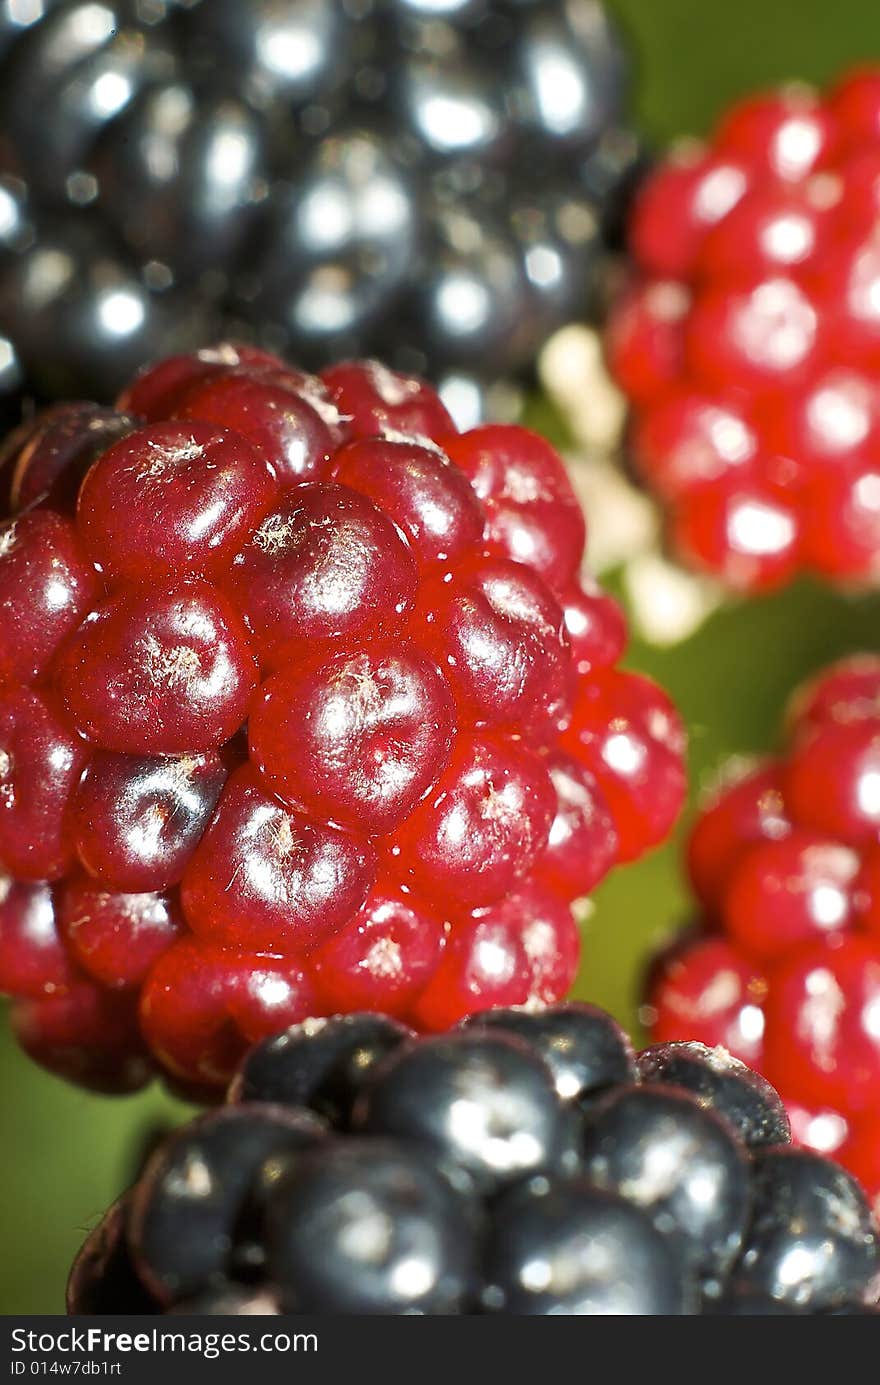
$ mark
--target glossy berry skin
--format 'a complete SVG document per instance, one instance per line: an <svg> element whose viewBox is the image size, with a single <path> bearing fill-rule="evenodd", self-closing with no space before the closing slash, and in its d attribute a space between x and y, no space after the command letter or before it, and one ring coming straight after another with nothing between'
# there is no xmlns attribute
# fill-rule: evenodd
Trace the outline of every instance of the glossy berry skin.
<svg viewBox="0 0 880 1385"><path fill-rule="evenodd" d="M465 1026L488 1027L521 1036L545 1060L552 1073L558 1096L562 1101L583 1103L593 1099L607 1088L633 1080L636 1071L631 1043L627 1035L608 1014L597 1007L580 1002L569 1002L544 1011L521 1009L498 1009L476 1014L464 1022Z"/></svg>
<svg viewBox="0 0 880 1385"><path fill-rule="evenodd" d="M818 735L805 737L794 749L785 769L785 794L799 820L809 826L857 846L866 846L875 840L880 822L880 807L874 804L871 788L880 758L880 731L877 720L867 718L848 723L842 718L822 727Z"/></svg>
<svg viewBox="0 0 880 1385"><path fill-rule="evenodd" d="M864 653L842 659L797 689L790 701L787 720L791 732L799 738L802 734L837 721L869 720L880 713L880 659L876 654Z"/></svg>
<svg viewBox="0 0 880 1385"><path fill-rule="evenodd" d="M269 1274L280 1285L282 1306L289 1311L346 1314L452 1313L464 1306L475 1275L473 1243L468 1233L469 1206L425 1155L401 1142L353 1139L301 1157L273 1191L266 1213L270 1226L268 1257ZM375 1226L388 1227L387 1235L376 1237ZM339 1214L350 1203L350 1214Z"/></svg>
<svg viewBox="0 0 880 1385"><path fill-rule="evenodd" d="M43 882L14 881L5 877L0 884L0 989L8 996L34 998L63 992L76 981L77 970L60 937L51 887Z"/></svg>
<svg viewBox="0 0 880 1385"><path fill-rule="evenodd" d="M295 663L264 683L249 716L250 757L277 796L318 816L383 837L400 825L439 778L451 751L455 711L449 685L433 661L414 644L372 642L368 649ZM289 734L292 725L302 729L294 742Z"/></svg>
<svg viewBox="0 0 880 1385"><path fill-rule="evenodd" d="M416 889L473 909L499 900L534 863L546 841L553 815L553 791L543 760L522 744L495 734L460 735L447 768L428 798L418 805L392 840L390 859L392 869L404 868Z"/></svg>
<svg viewBox="0 0 880 1385"><path fill-rule="evenodd" d="M408 1014L408 1008L435 979L447 944L451 925L443 919L441 911L385 880L378 879L359 910L344 927L311 955L314 981L330 1012L359 1010Z"/></svg>
<svg viewBox="0 0 880 1385"><path fill-rule="evenodd" d="M701 1281L710 1281L727 1272L739 1252L747 1224L750 1198L747 1163L728 1123L687 1094L657 1086L622 1087L607 1096L590 1114L585 1131L584 1166L592 1181L611 1192L621 1192L646 1211L660 1231L671 1221L678 1225L677 1248Z"/></svg>
<svg viewBox="0 0 880 1385"><path fill-rule="evenodd" d="M227 783L212 822L188 865L182 885L183 908L192 929L216 945L296 954L306 952L339 927L362 904L372 880L375 856L366 840L284 808L264 790L250 765L239 768Z"/></svg>
<svg viewBox="0 0 880 1385"><path fill-rule="evenodd" d="M691 886L703 906L711 910L722 897L722 891L738 859L752 844L763 840L776 841L784 839L791 831L782 791L780 766L772 763L753 766L724 783L704 802L700 815L694 823L686 845L686 867Z"/></svg>
<svg viewBox="0 0 880 1385"><path fill-rule="evenodd" d="M464 1168L482 1190L498 1190L533 1172L558 1166L567 1151L567 1133L549 1070L522 1040L503 1034L473 1030L403 1047L383 1065L354 1114L359 1129L425 1144ZM483 1111L480 1120L465 1122L456 1116L462 1102L470 1102Z"/></svg>
<svg viewBox="0 0 880 1385"><path fill-rule="evenodd" d="M183 923L178 904L167 896L154 893L124 893L108 891L85 875L69 878L61 888L58 907L59 928L77 965L95 980L109 989L136 989L144 980L154 964L182 933Z"/></svg>
<svg viewBox="0 0 880 1385"><path fill-rule="evenodd" d="M566 633L571 651L573 667L577 676L584 676L593 670L610 666L617 662L626 647L627 637L625 620L619 605L594 582L582 578L580 583L566 588L560 597L563 608Z"/></svg>
<svg viewBox="0 0 880 1385"><path fill-rule="evenodd" d="M0 529L0 616L2 636L0 658L0 676L4 681L19 680L27 683L43 672L66 636L76 629L100 591L99 579L87 561L70 520L52 511L37 509L5 522Z"/></svg>
<svg viewBox="0 0 880 1385"><path fill-rule="evenodd" d="M375 501L404 533L419 564L425 569L436 563L448 564L463 558L483 539L485 516L472 487L463 479L460 458L451 465L449 456L438 445L427 445L427 439L390 439L383 441L366 437L341 448L333 458L332 479Z"/></svg>
<svg viewBox="0 0 880 1385"><path fill-rule="evenodd" d="M310 979L297 959L224 949L185 935L154 963L139 994L139 1026L154 1057L175 1080L194 1089L202 1097L228 1082L249 1044L313 1014L318 1005Z"/></svg>
<svg viewBox="0 0 880 1385"><path fill-rule="evenodd" d="M574 973L570 955L578 952L578 937L564 904L555 905L570 933L563 935L551 901L549 918L545 898L525 898L515 895L497 905L475 911L469 919L460 919L446 944L433 976L413 1003L411 1014L419 1029L442 1032L461 1014L494 1006L522 1004L540 999L541 990L565 993ZM529 951L528 929L543 930L547 935L552 966L563 974L550 977L550 986L542 987L543 978ZM569 944L569 936L573 936L573 949Z"/></svg>
<svg viewBox="0 0 880 1385"><path fill-rule="evenodd" d="M533 1315L677 1315L685 1310L681 1276L674 1251L644 1213L624 1199L597 1189L587 1178L552 1183L538 1178L507 1193L498 1205L487 1252L486 1287L482 1294L487 1311ZM604 1257L591 1257L589 1247L596 1244L609 1247ZM536 1283L533 1267L537 1261L548 1268Z"/></svg>
<svg viewBox="0 0 880 1385"><path fill-rule="evenodd" d="M733 944L765 967L795 947L824 936L830 938L853 922L854 912L853 892L861 861L856 851L798 827L782 840L756 844L733 870L727 883L723 909L723 925Z"/></svg>
<svg viewBox="0 0 880 1385"><path fill-rule="evenodd" d="M875 379L870 374L850 366L830 367L817 373L804 391L778 402L776 406L759 412L758 421L760 430L768 443L783 455L807 463L818 481L858 460L872 444L877 426L878 393Z"/></svg>
<svg viewBox="0 0 880 1385"><path fill-rule="evenodd" d="M776 1147L756 1155L754 1211L739 1269L744 1283L775 1298L796 1305L810 1304L832 1308L848 1301L872 1301L865 1289L880 1271L880 1242L863 1194L856 1181L836 1164L804 1151ZM797 1274L792 1274L792 1263L796 1258Z"/></svg>
<svg viewBox="0 0 880 1385"><path fill-rule="evenodd" d="M536 874L553 892L572 900L585 895L606 872L608 862L614 858L617 850L617 835L611 812L594 775L575 759L561 751L548 753L546 760L556 797L556 811L550 829L546 848L536 867Z"/></svg>
<svg viewBox="0 0 880 1385"><path fill-rule="evenodd" d="M810 88L791 83L774 92L747 97L737 104L723 117L718 130L717 141L720 148L729 153L741 152L752 160L756 159L774 176L784 180L795 181L827 166L834 155L838 139L837 122Z"/></svg>
<svg viewBox="0 0 880 1385"><path fill-rule="evenodd" d="M190 424L155 424L133 433L104 452L89 473L80 490L77 506L78 525L89 553L105 575L113 580L166 581L172 576L202 570L209 573L227 565L272 505L279 485L265 456L237 435L201 422Z"/></svg>
<svg viewBox="0 0 880 1385"><path fill-rule="evenodd" d="M641 1052L636 1066L641 1082L648 1084L667 1084L684 1089L696 1097L702 1108L715 1111L727 1121L750 1149L789 1143L791 1136L790 1125L781 1099L769 1083L721 1047L711 1049L694 1041L656 1045Z"/></svg>
<svg viewBox="0 0 880 1385"><path fill-rule="evenodd" d="M391 370L377 360L353 360L330 365L321 372L321 378L335 407L348 421L350 435L355 438L369 438L390 433L440 441L456 432L452 418L435 392L425 383Z"/></svg>
<svg viewBox="0 0 880 1385"><path fill-rule="evenodd" d="M315 1117L278 1108L241 1105L204 1116L158 1152L150 1162L134 1198L129 1223L129 1240L139 1273L145 1278L155 1296L166 1303L222 1276L227 1267L232 1230L251 1193L251 1183L267 1159L293 1155L322 1140L323 1127Z"/></svg>
<svg viewBox="0 0 880 1385"><path fill-rule="evenodd" d="M88 747L70 726L52 693L15 685L0 693L0 858L8 871L23 880L55 879L63 875L73 856L67 809L88 757Z"/></svg>
<svg viewBox="0 0 880 1385"><path fill-rule="evenodd" d="M580 933L573 910L554 893L539 883L530 883L487 912L502 918L510 928L521 933L529 979L528 1001L534 1004L550 1005L559 994L568 994L577 974L580 957Z"/></svg>
<svg viewBox="0 0 880 1385"><path fill-rule="evenodd" d="M857 1178L867 1195L876 1220L878 1209L880 1205L880 1123L875 1114L859 1120L841 1148L847 1169Z"/></svg>
<svg viewBox="0 0 880 1385"><path fill-rule="evenodd" d="M417 578L415 561L390 520L371 501L346 487L322 483L289 492L278 509L271 512L236 559L226 583L244 612L262 663L269 664L294 657L324 641L370 639L380 632L394 635L402 629L415 597Z"/></svg>
<svg viewBox="0 0 880 1385"><path fill-rule="evenodd" d="M673 945L665 956L661 956L652 971L648 985L649 1019L652 1035L660 1042L684 1042L694 1035L711 1047L721 1046L743 1062L761 1067L765 1021L763 1006L767 993L767 982L759 969L722 937L698 936Z"/></svg>
<svg viewBox="0 0 880 1385"><path fill-rule="evenodd" d="M716 489L727 476L742 479L753 475L759 447L757 430L739 395L685 387L665 393L633 421L632 441L640 466L653 488L664 501L675 503L701 484L709 483Z"/></svg>
<svg viewBox="0 0 880 1385"><path fill-rule="evenodd" d="M488 517L487 539L502 552L537 571L555 592L565 587L577 574L586 539L584 516L556 453L542 438L514 425L484 425L448 441L449 454L468 478L478 499L482 501Z"/></svg>
<svg viewBox="0 0 880 1385"><path fill-rule="evenodd" d="M212 376L226 364L242 364L237 347L224 343L220 351L210 348L168 356L158 361L152 361L138 371L119 391L116 401L118 407L148 421L157 421L168 417L188 386L198 380Z"/></svg>
<svg viewBox="0 0 880 1385"><path fill-rule="evenodd" d="M105 885L124 891L163 890L178 883L212 816L228 774L228 766L217 753L172 757L127 755L98 750L90 759L71 806L76 854L87 872Z"/></svg>
<svg viewBox="0 0 880 1385"><path fill-rule="evenodd" d="M640 675L609 669L579 687L569 726L563 737L563 745L590 768L610 807L618 834L619 852L624 859L632 859L643 839L655 840L664 833L670 815L676 816L685 794L685 779L682 761L684 731L672 703L660 689Z"/></svg>
<svg viewBox="0 0 880 1385"><path fill-rule="evenodd" d="M792 1144L820 1154L837 1158L841 1149L847 1144L850 1136L850 1125L837 1111L823 1106L809 1108L788 1097L786 1104L791 1130Z"/></svg>
<svg viewBox="0 0 880 1385"><path fill-rule="evenodd" d="M136 1008L130 995L111 992L88 978L79 976L62 991L38 997L14 1000L10 1015L11 1030L17 1042L32 1060L53 1074L88 1090L107 1095L127 1094L142 1089L153 1077L153 1063L137 1020Z"/></svg>
<svg viewBox="0 0 880 1385"><path fill-rule="evenodd" d="M857 146L862 138L872 138L880 127L880 83L873 69L867 65L863 67L856 67L837 82L831 91L831 107L839 123L841 140L848 146Z"/></svg>
<svg viewBox="0 0 880 1385"><path fill-rule="evenodd" d="M759 396L785 383L794 388L806 382L813 367L821 360L819 311L813 298L790 276L763 277L754 273L747 282L705 288L692 308L685 330L685 354L687 366L698 382L711 387L734 385Z"/></svg>
<svg viewBox="0 0 880 1385"><path fill-rule="evenodd" d="M330 1120L334 1126L348 1126L357 1099L368 1084L377 1066L414 1034L409 1028L378 1013L350 1013L306 1021L265 1040L249 1051L230 1086L230 1100L237 1102L272 1102L308 1108Z"/></svg>
<svg viewBox="0 0 880 1385"><path fill-rule="evenodd" d="M432 386L373 361L343 361L317 376L259 348L223 343L151 363L120 392L117 410L72 403L24 425L4 445L0 474L13 514L0 541L0 618L9 630L0 655L0 873L8 882L6 914L0 900L0 984L17 999L16 1026L40 1062L96 1086L138 1086L152 1070L192 1100L216 1097L251 1044L288 1026L337 1013L385 1012L421 1033L446 1029L477 1008L554 1004L573 984L581 947L573 906L619 862L639 855L670 831L684 795L683 738L673 707L653 683L616 669L628 636L622 610L582 569L586 523L560 458L538 435L510 425L460 432ZM99 1033L105 1008L118 1053L101 1055Z"/></svg>
<svg viewBox="0 0 880 1385"><path fill-rule="evenodd" d="M777 756L737 776L725 776L694 823L686 850L689 873L701 909L698 924L655 963L645 983L646 1021L658 1043L695 1039L713 1048L720 1044L757 1069L778 1089L788 1110L795 1142L817 1154L833 1154L858 1175L875 1164L872 1118L880 1072L876 1017L880 1000L880 853L874 788L880 743L880 662L874 654L854 654L818 672L791 696L786 721L787 740Z"/></svg>
<svg viewBox="0 0 880 1385"><path fill-rule="evenodd" d="M642 186L632 208L631 242L640 264L654 276L676 280L686 279L693 266L704 237L729 214L742 198L750 184L747 165L733 156L717 155L710 151L684 147L672 151L669 157Z"/></svg>
<svg viewBox="0 0 880 1385"><path fill-rule="evenodd" d="M196 351L178 354L151 361L140 369L122 388L117 399L117 406L151 422L168 418L192 386L223 373L228 366L249 372L253 369L274 371L285 369L285 364L278 356L239 342L225 341Z"/></svg>
<svg viewBox="0 0 880 1385"><path fill-rule="evenodd" d="M873 238L855 234L829 247L816 269L819 291L828 297L831 307L828 327L829 349L838 358L872 372L880 361L880 320L872 300L880 275L880 256Z"/></svg>
<svg viewBox="0 0 880 1385"><path fill-rule="evenodd" d="M825 579L845 579L855 572L860 580L873 583L875 579L878 530L876 510L873 500L877 471L873 458L856 456L838 469L829 469L809 482L807 493L809 507L805 540L812 554L815 568ZM823 512L831 522L823 526L818 517Z"/></svg>
<svg viewBox="0 0 880 1385"><path fill-rule="evenodd" d="M671 539L684 560L699 569L713 573L735 589L759 592L776 588L796 573L803 544L803 524L796 497L788 487L766 482L759 477L744 478L734 475L691 491L683 497L670 524Z"/></svg>
<svg viewBox="0 0 880 1385"><path fill-rule="evenodd" d="M607 351L612 370L633 405L630 457L646 486L662 503L668 548L684 565L714 576L728 589L751 593L779 588L806 570L838 584L876 584L880 538L876 511L877 367L880 362L880 320L876 306L880 259L874 233L880 193L880 134L876 119L877 69L856 70L824 93L791 87L746 98L724 115L707 143L674 150L645 181L635 200L628 231L635 271L608 324Z"/></svg>
<svg viewBox="0 0 880 1385"><path fill-rule="evenodd" d="M684 358L684 329L690 306L690 295L682 285L671 281L661 280L646 286L636 285L622 295L607 325L605 341L607 355L613 375L626 394L639 404L649 404L661 398L681 381Z"/></svg>
<svg viewBox="0 0 880 1385"><path fill-rule="evenodd" d="M298 483L319 479L325 470L337 439L334 408L319 394L317 399L309 386L300 390L292 388L286 372L255 368L242 371L230 367L197 379L176 396L174 412L179 419L197 421L195 427L211 422L218 429L249 440L263 458L272 457L272 469L284 489ZM187 432L186 424L182 421L181 432Z"/></svg>
<svg viewBox="0 0 880 1385"><path fill-rule="evenodd" d="M757 270L769 274L797 270L815 255L829 231L837 199L830 189L824 196L822 182L789 187L785 184L757 188L745 194L721 222L704 237L696 264L696 272L700 277L734 279Z"/></svg>
<svg viewBox="0 0 880 1385"><path fill-rule="evenodd" d="M242 623L228 599L206 582L198 580L164 590L122 589L95 610L64 647L57 666L58 683L69 716L78 729L103 749L168 755L212 750L223 744L240 726L257 683L257 667Z"/></svg>
<svg viewBox="0 0 880 1385"><path fill-rule="evenodd" d="M149 9L111 0L104 13L46 6L2 18L2 60L10 75L3 92L5 222L0 230L2 317L9 350L0 391L4 415L16 417L25 398L118 389L137 362L197 344L210 322L327 368L328 380L370 435L388 428L431 436L441 414L437 402L400 389L397 374L341 357L394 353L397 366L437 380L465 419L490 415L492 387L525 383L541 344L560 326L597 311L617 248L619 224L644 155L631 127L627 46L606 6L543 0L537 11L509 9L503 0L426 5L390 4L357 15L326 0L305 0L291 7L197 3ZM230 409L260 414L254 430L298 453L308 401L276 397L273 382L238 378L233 391L219 390L211 370L188 371L176 355L164 378L208 419L231 428ZM271 363L269 351L250 346L239 359L260 372ZM132 410L146 416L147 389L130 391ZM229 365L215 353L204 366Z"/></svg>
<svg viewBox="0 0 880 1385"><path fill-rule="evenodd" d="M873 1021L880 994L880 945L855 935L836 940L796 949L771 973L766 1010L765 1065L770 1079L796 1099L825 1103L848 1114L871 1109L880 1070L880 1043Z"/></svg>
<svg viewBox="0 0 880 1385"><path fill-rule="evenodd" d="M570 658L561 608L539 577L521 564L490 556L461 563L456 572L424 582L412 629L436 659L451 684L462 722L470 726L523 730L541 746L555 739L570 710Z"/></svg>
<svg viewBox="0 0 880 1385"><path fill-rule="evenodd" d="M387 1015L351 1013L306 1020L260 1041L241 1061L222 1108L168 1133L155 1147L134 1185L89 1235L74 1264L68 1287L68 1311L220 1314L609 1316L876 1313L880 1234L863 1193L837 1163L793 1147L781 1100L769 1083L722 1052L693 1043L659 1045L638 1055L612 1017L593 1005L571 1004L477 1012L451 1032L420 1038Z"/></svg>
<svg viewBox="0 0 880 1385"><path fill-rule="evenodd" d="M107 447L130 434L140 422L135 415L82 401L65 401L43 411L12 434L0 449L0 462L8 478L8 503L12 513L27 511L32 507L49 505L54 510L71 515L75 510L79 488L90 466Z"/></svg>

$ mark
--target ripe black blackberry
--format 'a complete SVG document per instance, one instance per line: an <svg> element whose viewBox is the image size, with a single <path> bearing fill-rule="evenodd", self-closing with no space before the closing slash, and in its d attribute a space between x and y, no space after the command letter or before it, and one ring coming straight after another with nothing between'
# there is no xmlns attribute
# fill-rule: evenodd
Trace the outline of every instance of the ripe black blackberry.
<svg viewBox="0 0 880 1385"><path fill-rule="evenodd" d="M880 1233L858 1183L834 1162L791 1147L785 1110L773 1088L724 1051L687 1043L659 1045L636 1058L626 1037L609 1016L590 1005L572 1003L535 1014L499 1010L438 1037L418 1039L370 1014L307 1023L261 1044L247 1057L224 1106L172 1134L156 1150L135 1186L107 1214L82 1248L69 1280L68 1310L75 1313L160 1312L621 1314L874 1313L880 1288Z"/></svg>
<svg viewBox="0 0 880 1385"><path fill-rule="evenodd" d="M41 6L0 6L0 393L13 408L19 393L112 395L138 362L193 345L217 329L245 330L313 367L346 355L378 354L401 368L443 379L462 419L472 417L487 383L522 372L549 331L594 304L607 248L639 153L626 124L626 63L617 33L598 0L449 0L441 6L416 0L119 0L51 0Z"/></svg>

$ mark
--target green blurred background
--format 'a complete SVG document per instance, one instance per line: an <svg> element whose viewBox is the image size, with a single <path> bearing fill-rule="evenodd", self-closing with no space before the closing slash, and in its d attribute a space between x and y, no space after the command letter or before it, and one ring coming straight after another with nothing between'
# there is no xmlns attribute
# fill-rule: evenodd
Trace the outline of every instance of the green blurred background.
<svg viewBox="0 0 880 1385"><path fill-rule="evenodd" d="M122 1187L144 1140L159 1122L181 1119L186 1109L153 1091L141 1097L112 1101L83 1094L45 1075L19 1055L0 1028L0 1314L62 1312L66 1269L86 1230ZM683 132L704 132L727 102L757 86L796 77L824 83L846 63L880 57L880 6L872 0L735 0L613 0L612 6L630 30L638 63L638 109L644 128L658 143ZM634 642L627 661L659 679L678 702L690 730L692 787L696 794L725 754L765 750L774 743L781 707L792 685L833 657L862 648L880 648L880 597L844 598L803 583L774 598L730 607L714 616L695 637L677 649L658 651ZM596 894L596 910L585 927L585 950L576 994L603 1002L632 1027L636 1022L639 972L646 952L686 917L686 900L677 873L676 843L618 874Z"/></svg>

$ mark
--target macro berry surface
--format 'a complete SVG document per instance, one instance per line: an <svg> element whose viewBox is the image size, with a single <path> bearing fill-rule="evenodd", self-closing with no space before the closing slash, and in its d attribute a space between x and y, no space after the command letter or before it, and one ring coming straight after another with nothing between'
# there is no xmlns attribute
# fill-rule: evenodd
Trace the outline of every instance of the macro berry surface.
<svg viewBox="0 0 880 1385"><path fill-rule="evenodd" d="M705 804L692 829L687 848L687 867L701 912L699 925L676 940L651 968L646 995L648 1019L657 1041L694 1039L727 1048L770 1080L786 1102L796 1143L823 1154L832 1152L861 1179L876 1205L880 1205L880 1135L876 1118L880 1093L880 814L876 790L880 748L880 656L855 655L827 668L793 695L786 721L788 740L779 754L722 783Z"/></svg>
<svg viewBox="0 0 880 1385"><path fill-rule="evenodd" d="M705 145L691 141L670 153L636 194L628 227L634 279L612 314L607 339L610 367L633 405L628 450L637 471L663 507L669 547L685 564L711 574L733 590L758 592L781 586L805 570L842 584L876 585L880 568L877 454L880 394L880 260L876 237L880 164L880 129L877 122L878 69L865 66L844 75L823 93L795 85L744 100L727 112Z"/></svg>
<svg viewBox="0 0 880 1385"><path fill-rule="evenodd" d="M584 1315L877 1314L880 1295L880 1230L856 1179L830 1158L793 1147L782 1101L770 1084L723 1049L692 1042L664 1042L637 1055L613 1018L595 1006L571 1002L539 1011L521 1007L476 1012L447 1033L422 1036L381 1014L347 1014L298 1023L251 1048L242 1062L221 1107L171 1132L157 1145L137 1179L88 1237L70 1272L67 1308L73 1315L145 1310L156 1313Z"/></svg>
<svg viewBox="0 0 880 1385"><path fill-rule="evenodd" d="M317 368L349 355L375 354L435 380L463 423L492 415L492 403L529 375L544 340L567 322L600 314L623 212L644 157L630 118L630 73L625 38L601 0L543 0L523 7L504 0L435 4L330 0L102 0L51 0L37 5L11 0L0 17L0 318L3 342L0 417L20 418L23 399L114 394L139 361L189 349L213 331L240 330ZM238 380L232 387L172 366L186 417L232 428L231 415L251 416L250 440L279 447L291 472L310 467L327 431L313 398L286 404L277 380Z"/></svg>
<svg viewBox="0 0 880 1385"><path fill-rule="evenodd" d="M684 797L683 731L673 705L650 681L616 667L627 638L621 611L584 570L585 521L559 457L543 439L521 427L482 427L460 434L431 386L372 361L340 362L319 378L256 349L226 344L158 362L127 384L114 411L59 405L11 437L1 471L12 513L0 535L0 988L12 996L12 1027L38 1062L104 1090L158 1073L197 1097L224 1085L247 1045L292 1023L332 1013L378 1010L422 1031L446 1028L474 1009L560 1000L579 965L579 935L572 906L620 862L632 859L668 835ZM100 1051L105 1013L109 1054Z"/></svg>

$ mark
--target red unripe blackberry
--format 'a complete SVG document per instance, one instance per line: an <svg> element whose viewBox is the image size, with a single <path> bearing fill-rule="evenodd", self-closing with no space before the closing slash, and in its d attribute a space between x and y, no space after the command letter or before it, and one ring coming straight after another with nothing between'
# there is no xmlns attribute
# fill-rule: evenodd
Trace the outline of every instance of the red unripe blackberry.
<svg viewBox="0 0 880 1385"><path fill-rule="evenodd" d="M72 404L23 430L5 449L13 512L0 534L0 987L13 997L13 1027L30 1054L56 1071L102 1089L130 1089L160 1070L180 1089L201 1096L226 1080L247 1044L312 1015L378 1009L422 1028L440 1028L487 1004L551 1003L567 991L578 965L578 934L571 907L619 861L633 858L668 833L684 796L683 735L672 705L651 682L615 668L627 638L622 612L582 571L585 522L559 457L542 438L512 425L459 434L432 388L371 362L344 362L318 379L264 354L227 346L153 365L124 391L117 412Z"/></svg>
<svg viewBox="0 0 880 1385"><path fill-rule="evenodd" d="M805 569L839 582L876 582L880 569L880 471L876 463L880 417L880 243L876 231L880 209L880 69L857 69L824 95L798 86L748 98L726 113L708 142L674 150L646 180L635 199L629 237L635 272L611 315L606 337L610 367L632 403L631 452L637 472L664 507L669 548L687 565L712 574L730 588L752 592L780 586Z"/></svg>
<svg viewBox="0 0 880 1385"><path fill-rule="evenodd" d="M864 653L831 666L793 695L787 720L789 743L779 755L722 786L696 819L687 847L688 869L702 912L700 926L677 942L653 967L646 996L650 1021L657 1039L679 1038L684 1029L708 1044L722 1043L750 1061L779 1089L790 1109L797 1141L825 1154L835 1151L876 1196L880 1154L876 1116L880 1077L880 656ZM741 1045L744 1027L753 1038L750 1051Z"/></svg>

